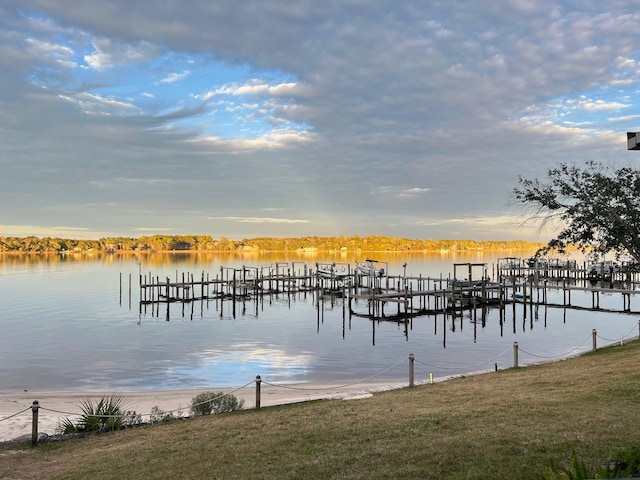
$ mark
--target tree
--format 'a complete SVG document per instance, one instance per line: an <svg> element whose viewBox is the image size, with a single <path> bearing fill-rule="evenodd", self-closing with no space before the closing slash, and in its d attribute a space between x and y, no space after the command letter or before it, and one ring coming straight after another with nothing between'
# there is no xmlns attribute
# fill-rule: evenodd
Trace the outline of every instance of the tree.
<svg viewBox="0 0 640 480"><path fill-rule="evenodd" d="M530 218L544 225L559 219L562 225L560 233L542 250L546 252L553 249L563 252L568 245L574 244L584 253L588 252L597 255L614 252L618 259L626 254L632 257L636 262L640 263L640 170L627 167L617 169L589 160L584 168L562 164L557 168L548 170L548 182L519 178L519 187L513 188L516 201L533 206L534 215Z"/></svg>

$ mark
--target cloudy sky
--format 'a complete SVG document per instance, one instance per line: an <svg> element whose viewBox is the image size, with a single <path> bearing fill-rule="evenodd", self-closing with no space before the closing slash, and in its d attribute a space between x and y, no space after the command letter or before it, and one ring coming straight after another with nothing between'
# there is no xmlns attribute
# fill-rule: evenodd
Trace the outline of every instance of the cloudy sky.
<svg viewBox="0 0 640 480"><path fill-rule="evenodd" d="M580 164L589 159L620 165L640 164L640 153L626 151L626 132L640 130L640 3L636 1L542 0L467 1L327 0L138 0L1 0L0 5L0 235L93 238L118 235L203 234L234 239L268 236L388 235L426 239L513 239L544 240L554 233L523 224L523 207L513 205L511 192L519 177L544 178L548 169L563 161Z"/></svg>

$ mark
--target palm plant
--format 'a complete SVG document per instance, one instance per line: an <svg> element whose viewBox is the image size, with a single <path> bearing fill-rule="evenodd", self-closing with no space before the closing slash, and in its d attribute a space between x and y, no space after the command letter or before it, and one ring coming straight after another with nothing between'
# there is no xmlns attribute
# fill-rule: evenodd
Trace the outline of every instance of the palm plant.
<svg viewBox="0 0 640 480"><path fill-rule="evenodd" d="M82 413L79 418L75 423L67 417L60 422L59 430L64 434L86 432L99 432L113 430L121 428L124 424L126 415L131 416L131 412L124 412L122 408L123 397L116 395L101 398L96 404L90 399L84 400L81 404Z"/></svg>

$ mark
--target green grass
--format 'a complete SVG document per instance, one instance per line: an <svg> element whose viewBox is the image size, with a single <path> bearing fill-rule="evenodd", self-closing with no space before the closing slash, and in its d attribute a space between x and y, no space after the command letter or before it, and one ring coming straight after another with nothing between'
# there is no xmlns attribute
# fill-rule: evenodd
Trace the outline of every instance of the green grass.
<svg viewBox="0 0 640 480"><path fill-rule="evenodd" d="M618 452L640 445L640 342L632 342L556 363L507 370L377 394L368 399L322 401L193 418L159 425L101 434L87 438L41 445L0 448L0 478L107 479L162 479L167 478L274 479L539 479L548 467L571 469L573 455L593 471Z"/></svg>

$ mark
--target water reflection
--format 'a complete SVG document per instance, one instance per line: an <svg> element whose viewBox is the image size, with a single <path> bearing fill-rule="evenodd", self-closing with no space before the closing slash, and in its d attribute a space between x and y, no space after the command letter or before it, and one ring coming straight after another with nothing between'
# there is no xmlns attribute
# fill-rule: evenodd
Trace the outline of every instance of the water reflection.
<svg viewBox="0 0 640 480"><path fill-rule="evenodd" d="M484 307L453 316L442 314L394 319L372 319L351 314L347 296L306 291L242 297L143 305L138 304L140 276L181 279L183 271L197 278L221 276L221 268L257 268L282 262L300 262L296 268L316 268L316 263L354 263L366 260L367 256L354 254L300 255L195 254L120 255L104 254L65 257L54 255L0 256L0 286L6 300L0 323L1 391L94 389L101 390L239 386L261 374L269 382L348 383L384 372L377 380L394 382L407 380L404 366L385 371L412 352L417 358L416 378L444 376L487 368L510 366L510 349L516 340L527 351L545 358L564 355L589 338L594 327L604 338L619 338L637 326L637 317L591 310L592 294L573 292L570 303L585 309L580 311L536 305L532 302L508 304L506 308ZM498 257L479 252L472 254L397 254L376 257L404 288L403 277L450 278L454 262L486 262L491 273ZM620 306L619 297L600 295L599 307ZM549 303L563 304L563 290L547 290ZM354 310L367 312L366 299L353 299ZM540 358L521 355L521 364L539 362ZM590 348L588 344L573 353Z"/></svg>

